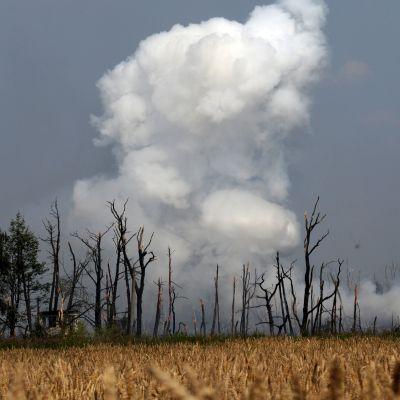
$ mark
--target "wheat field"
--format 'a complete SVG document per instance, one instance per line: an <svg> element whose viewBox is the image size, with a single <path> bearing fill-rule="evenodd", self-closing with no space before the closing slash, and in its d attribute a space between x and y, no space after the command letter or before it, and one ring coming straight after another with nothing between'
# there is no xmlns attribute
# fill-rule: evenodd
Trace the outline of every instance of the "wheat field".
<svg viewBox="0 0 400 400"><path fill-rule="evenodd" d="M2 399L103 399L107 400L122 399L356 399L389 399L400 398L400 343L394 340L374 338L328 339L265 339L235 340L211 344L170 343L158 344L138 344L126 346L99 345L61 350L39 349L13 349L0 351L0 391Z"/></svg>

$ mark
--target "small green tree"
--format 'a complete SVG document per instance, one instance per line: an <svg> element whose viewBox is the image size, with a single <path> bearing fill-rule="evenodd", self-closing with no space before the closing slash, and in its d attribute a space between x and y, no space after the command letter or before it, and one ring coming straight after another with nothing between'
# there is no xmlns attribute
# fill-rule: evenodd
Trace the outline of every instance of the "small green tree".
<svg viewBox="0 0 400 400"><path fill-rule="evenodd" d="M1 311L5 318L4 322L10 333L10 336L15 336L16 327L21 323L26 323L26 327L30 333L33 329L33 322L32 299L35 294L40 296L45 288L40 279L45 271L44 263L38 262L39 242L35 235L29 230L23 217L19 212L16 216L10 223L8 234L2 233L0 239L0 277Z"/></svg>

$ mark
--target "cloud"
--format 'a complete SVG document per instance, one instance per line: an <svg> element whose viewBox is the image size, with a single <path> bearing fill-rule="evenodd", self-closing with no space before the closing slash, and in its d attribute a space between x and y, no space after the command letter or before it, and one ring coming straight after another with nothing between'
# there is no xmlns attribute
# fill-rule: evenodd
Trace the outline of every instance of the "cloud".
<svg viewBox="0 0 400 400"><path fill-rule="evenodd" d="M186 26L176 25L168 31L155 34L142 41L134 54L105 74L98 82L104 113L91 119L100 133L96 143L113 146L118 162L118 173L112 177L98 176L76 182L73 195L74 208L71 218L72 223L97 229L101 221L110 219L104 203L112 199L123 201L129 197L128 214L131 229L144 223L147 231L156 231L154 243L157 254L164 254L168 245L174 247L177 267L191 269L192 273L201 278L203 267L220 262L227 270L236 271L242 261L260 261L277 250L290 251L298 244L299 234L297 218L287 207L290 183L285 154L285 140L295 129L308 123L310 102L309 89L318 79L327 57L327 48L322 30L327 10L323 0L282 0L273 5L256 7L244 24L220 18Z"/></svg>
<svg viewBox="0 0 400 400"><path fill-rule="evenodd" d="M202 208L201 222L208 228L220 232L232 240L243 236L253 244L253 251L264 253L264 244L269 242L272 248L292 248L298 241L298 228L295 215L289 211L280 206L265 200L249 192L236 189L234 190L222 190L214 192L205 199Z"/></svg>

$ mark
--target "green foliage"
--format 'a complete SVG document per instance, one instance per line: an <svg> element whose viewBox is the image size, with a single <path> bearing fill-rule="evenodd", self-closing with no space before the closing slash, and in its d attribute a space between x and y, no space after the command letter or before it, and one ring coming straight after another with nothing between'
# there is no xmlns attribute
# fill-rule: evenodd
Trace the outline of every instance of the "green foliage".
<svg viewBox="0 0 400 400"><path fill-rule="evenodd" d="M2 232L0 234L0 311L5 317L5 325L9 328L10 336L14 336L17 325L22 321L27 321L29 327L33 332L32 311L32 296L35 294L40 295L45 290L45 286L41 283L40 279L45 271L44 263L38 262L39 244L38 239L29 229L22 215L18 212L16 216L10 223L8 233Z"/></svg>

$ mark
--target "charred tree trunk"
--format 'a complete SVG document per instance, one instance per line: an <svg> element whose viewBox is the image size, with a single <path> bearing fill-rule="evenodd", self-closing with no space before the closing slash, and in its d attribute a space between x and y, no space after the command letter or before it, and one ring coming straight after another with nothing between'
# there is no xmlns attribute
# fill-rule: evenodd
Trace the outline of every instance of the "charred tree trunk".
<svg viewBox="0 0 400 400"><path fill-rule="evenodd" d="M89 278L93 281L95 288L94 320L94 325L96 330L101 329L102 323L102 282L104 274L102 263L102 241L105 235L108 233L112 226L111 224L104 232L95 233L88 231L88 238L80 237L77 232L73 236L77 238L86 246L89 251L89 255L94 265L94 275L85 268Z"/></svg>
<svg viewBox="0 0 400 400"><path fill-rule="evenodd" d="M118 285L120 277L120 266L122 261L124 267L123 274L125 282L127 306L127 326L126 330L127 334L131 334L132 330L132 324L134 324L134 316L135 310L132 306L135 296L135 287L136 283L134 266L132 266L129 256L128 257L127 245L136 234L131 235L129 236L127 225L126 208L128 200L123 203L122 210L118 211L114 201L108 202L111 213L113 216L115 221L114 234L114 243L116 247L116 253L117 257L111 297L111 313L114 321L117 315L116 304L118 289Z"/></svg>
<svg viewBox="0 0 400 400"><path fill-rule="evenodd" d="M357 329L357 316L358 298L358 287L359 286L355 285L354 292L354 297L353 316L353 321L352 332L355 333Z"/></svg>
<svg viewBox="0 0 400 400"><path fill-rule="evenodd" d="M319 224L324 221L326 215L321 215L319 211L317 211L319 200L319 196L316 201L310 218L305 213L305 227L304 250L305 269L304 282L305 286L303 300L303 311L300 329L301 334L304 336L308 335L308 325L310 313L310 296L312 284L312 271L311 256L323 240L329 235L329 230L314 243L316 244L312 244L312 233Z"/></svg>
<svg viewBox="0 0 400 400"><path fill-rule="evenodd" d="M29 283L26 279L24 275L23 275L22 279L23 289L25 304L25 308L27 319L28 328L29 332L32 332L32 326L33 328L32 319L32 315L31 300Z"/></svg>
<svg viewBox="0 0 400 400"><path fill-rule="evenodd" d="M206 336L206 328L205 311L205 305L202 299L200 299L201 314L201 318L200 333L204 336Z"/></svg>
<svg viewBox="0 0 400 400"><path fill-rule="evenodd" d="M43 224L47 234L46 238L41 240L50 246L49 255L52 265L52 281L50 290L49 311L57 312L58 306L60 289L59 285L60 273L60 261L59 257L61 241L61 221L57 199L56 199L51 206L50 211L50 219L43 220Z"/></svg>
<svg viewBox="0 0 400 400"><path fill-rule="evenodd" d="M153 337L158 337L159 326L161 317L162 307L162 283L160 278L159 277L157 284L158 291L157 296L156 314L153 332Z"/></svg>
<svg viewBox="0 0 400 400"><path fill-rule="evenodd" d="M173 305L173 293L172 272L172 252L170 247L168 247L168 297L169 301L168 308L167 325L166 330L168 335L169 334L171 333L172 311Z"/></svg>
<svg viewBox="0 0 400 400"><path fill-rule="evenodd" d="M146 245L143 241L144 231L144 227L140 227L138 232L136 236L137 240L138 259L137 262L139 264L140 272L139 281L139 285L135 282L136 295L137 299L137 311L136 332L136 336L140 337L142 334L143 302L143 297L145 282L145 278L146 270L149 264L155 260L155 256L153 252L148 250L151 244L154 234L153 232L150 238ZM134 267L130 271L134 271Z"/></svg>
<svg viewBox="0 0 400 400"><path fill-rule="evenodd" d="M214 305L213 318L211 331L211 335L215 334L216 327L219 335L221 333L220 326L219 302L218 284L219 276L219 267L217 264L216 270L216 274L214 280L214 286L215 290L214 295Z"/></svg>
<svg viewBox="0 0 400 400"><path fill-rule="evenodd" d="M231 317L231 335L234 336L235 334L235 305L236 287L236 277L234 277L233 280L233 287L232 298Z"/></svg>

